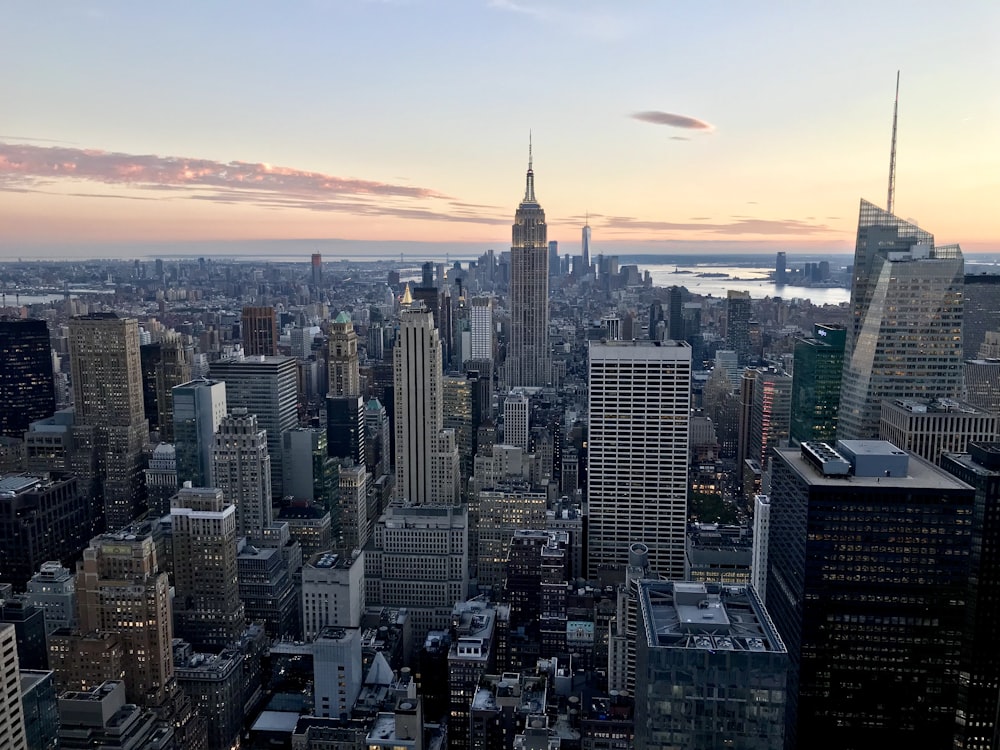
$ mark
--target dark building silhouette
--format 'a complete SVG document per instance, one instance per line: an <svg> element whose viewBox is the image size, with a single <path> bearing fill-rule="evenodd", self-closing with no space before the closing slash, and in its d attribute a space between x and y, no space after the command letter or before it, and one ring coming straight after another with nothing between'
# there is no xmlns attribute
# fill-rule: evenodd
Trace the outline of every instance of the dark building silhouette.
<svg viewBox="0 0 1000 750"><path fill-rule="evenodd" d="M43 320L28 319L24 320L0 320L0 435L21 438L31 422L50 417L55 413L55 399L50 341L47 323Z"/></svg>
<svg viewBox="0 0 1000 750"><path fill-rule="evenodd" d="M871 748L892 745L934 748L950 747L954 730L970 559L974 490L945 472L885 441L838 441L836 450L823 443L805 443L800 450L778 449L773 460L768 544L767 607L787 648L790 659L785 748Z"/></svg>
<svg viewBox="0 0 1000 750"><path fill-rule="evenodd" d="M836 440L837 416L839 407L846 329L842 326L829 326L817 324L812 337L798 339L795 344L791 404L791 424L790 437L794 444L815 440L829 442Z"/></svg>
<svg viewBox="0 0 1000 750"><path fill-rule="evenodd" d="M245 306L242 311L241 322L241 332L244 354L252 355L277 356L278 330L276 312L273 306Z"/></svg>
<svg viewBox="0 0 1000 750"><path fill-rule="evenodd" d="M996 592L1000 590L1000 494L1000 443L971 443L966 454L945 453L941 458L941 468L975 488L975 496L972 518L972 538L969 583L965 609L966 621L963 631L962 650L957 712L956 733L953 746L973 750L988 750L994 747L997 725L1000 676L1000 603Z"/></svg>

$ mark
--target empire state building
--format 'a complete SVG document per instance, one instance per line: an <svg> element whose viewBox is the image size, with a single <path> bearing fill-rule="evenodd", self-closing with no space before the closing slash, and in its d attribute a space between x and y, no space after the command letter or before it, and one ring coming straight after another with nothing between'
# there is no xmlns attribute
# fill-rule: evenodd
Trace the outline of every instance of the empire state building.
<svg viewBox="0 0 1000 750"><path fill-rule="evenodd" d="M516 212L512 232L510 293L511 325L510 347L507 359L507 384L508 388L545 386L551 382L551 357L549 339L548 282L549 276L547 236L544 212L535 197L531 150L530 145L525 195Z"/></svg>

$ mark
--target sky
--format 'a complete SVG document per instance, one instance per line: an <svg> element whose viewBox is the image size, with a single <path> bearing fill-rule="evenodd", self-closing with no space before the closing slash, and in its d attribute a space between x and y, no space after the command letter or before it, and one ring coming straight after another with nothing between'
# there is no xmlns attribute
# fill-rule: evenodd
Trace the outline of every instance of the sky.
<svg viewBox="0 0 1000 750"><path fill-rule="evenodd" d="M508 248L514 210L523 195L530 137L537 195L561 252L579 252L581 226L589 219L595 251L852 251L860 197L885 206L896 72L901 70L895 212L969 252L1000 251L1000 2L695 2L651 0L333 0L135 2L4 0L0 87L0 257L135 257L147 249L272 240L351 241L362 255L404 241L459 249Z"/></svg>

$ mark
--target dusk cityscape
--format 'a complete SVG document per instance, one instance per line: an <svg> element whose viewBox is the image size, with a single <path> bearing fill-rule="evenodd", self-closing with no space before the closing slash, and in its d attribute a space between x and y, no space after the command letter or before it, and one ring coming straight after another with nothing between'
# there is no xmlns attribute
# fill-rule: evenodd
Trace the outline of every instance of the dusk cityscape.
<svg viewBox="0 0 1000 750"><path fill-rule="evenodd" d="M6 12L0 146L0 750L865 750L873 748L1000 750L1000 143L1000 69L983 54L999 43L1000 5L808 7L504 0L299 0L286 4L14 3Z"/></svg>

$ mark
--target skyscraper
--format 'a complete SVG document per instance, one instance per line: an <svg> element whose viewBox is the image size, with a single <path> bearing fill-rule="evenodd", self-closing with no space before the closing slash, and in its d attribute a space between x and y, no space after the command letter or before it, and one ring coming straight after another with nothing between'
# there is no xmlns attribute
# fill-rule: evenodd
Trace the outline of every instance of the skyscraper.
<svg viewBox="0 0 1000 750"><path fill-rule="evenodd" d="M171 647L173 632L169 577L158 568L154 541L150 534L136 527L127 527L118 532L95 537L84 551L83 560L78 569L76 586L79 606L80 631L85 634L100 631L116 633L122 641L126 691L129 701L148 707L161 706L166 700L174 672Z"/></svg>
<svg viewBox="0 0 1000 750"><path fill-rule="evenodd" d="M282 448L282 433L298 425L297 403L298 399L297 367L295 358L280 356L255 356L251 357L236 357L211 363L210 374L211 378L224 381L226 388L226 397L229 409L242 408L256 415L260 428L266 430L268 451L274 458L271 468L271 490L276 499L283 495L283 467L280 459Z"/></svg>
<svg viewBox="0 0 1000 750"><path fill-rule="evenodd" d="M743 366L756 363L750 333L750 323L752 316L751 298L748 292L733 290L729 290L727 294L726 319L726 348L736 352L739 365Z"/></svg>
<svg viewBox="0 0 1000 750"><path fill-rule="evenodd" d="M869 748L888 742L925 747L950 747L954 730L962 631L966 620L974 489L939 469L883 441L838 441L836 450L822 443L805 443L800 450L778 449L773 462L769 524L767 606L792 659L788 685L786 748Z"/></svg>
<svg viewBox="0 0 1000 750"><path fill-rule="evenodd" d="M199 379L173 387L173 415L177 478L180 485L189 480L195 488L209 485L212 449L214 445L216 431L228 412L225 382Z"/></svg>
<svg viewBox="0 0 1000 750"><path fill-rule="evenodd" d="M591 228L589 225L589 214L582 231L582 236L581 240L582 248L582 262L581 275L587 277L591 275L590 271L591 265L590 245L591 239Z"/></svg>
<svg viewBox="0 0 1000 750"><path fill-rule="evenodd" d="M762 470L766 470L773 452L777 447L787 447L791 417L790 410L792 383L792 378L787 375L772 368L758 370L753 392L753 399L750 416L749 453L747 457L757 461Z"/></svg>
<svg viewBox="0 0 1000 750"><path fill-rule="evenodd" d="M144 506L143 452L148 436L148 426L144 412L140 362L138 322L132 318L120 318L113 313L96 313L72 318L69 323L69 342L75 413L73 432L74 449L79 460L75 468L85 483L91 482L99 516L97 527L115 529L127 525Z"/></svg>
<svg viewBox="0 0 1000 750"><path fill-rule="evenodd" d="M9 624L0 624L0 746L14 750L27 750L23 709L20 694L20 675L14 626Z"/></svg>
<svg viewBox="0 0 1000 750"><path fill-rule="evenodd" d="M684 577L685 533L687 510L687 472L691 367L691 349L686 343L634 342L590 343L589 385L588 490L590 512L588 576L595 577L598 569L605 565L622 566L627 562L629 545L639 539L648 546L650 565L655 572L678 580Z"/></svg>
<svg viewBox="0 0 1000 750"><path fill-rule="evenodd" d="M529 149L529 164L527 174L525 195L516 212L512 233L510 296L511 322L510 345L507 356L507 387L539 387L547 385L551 379L551 354L549 345L548 268L548 253L544 212L535 197L531 154Z"/></svg>
<svg viewBox="0 0 1000 750"><path fill-rule="evenodd" d="M237 569L237 522L235 505L217 488L193 488L189 486L182 488L173 499L171 505L173 556L173 578L175 587L174 610L177 637L184 638L199 649L220 650L236 642L245 627L244 606L239 597Z"/></svg>
<svg viewBox="0 0 1000 750"><path fill-rule="evenodd" d="M245 354L251 356L277 356L278 332L277 319L274 307L266 306L244 306L242 311L241 322L242 343Z"/></svg>
<svg viewBox="0 0 1000 750"><path fill-rule="evenodd" d="M840 439L869 439L877 437L882 399L913 398L960 398L963 390L962 327L963 256L958 245L935 247L933 235L862 199L860 208L851 297L851 313L845 349L838 433Z"/></svg>
<svg viewBox="0 0 1000 750"><path fill-rule="evenodd" d="M360 396L359 371L358 338L349 314L341 311L332 324L329 337L329 395L334 397L341 396Z"/></svg>
<svg viewBox="0 0 1000 750"><path fill-rule="evenodd" d="M470 354L469 359L477 361L492 361L494 353L493 297L475 297L471 299L470 316Z"/></svg>
<svg viewBox="0 0 1000 750"><path fill-rule="evenodd" d="M843 326L831 326L815 324L813 337L797 339L794 346L790 439L795 444L810 441L832 442L836 436L846 334Z"/></svg>
<svg viewBox="0 0 1000 750"><path fill-rule="evenodd" d="M442 364L440 342L431 313L421 305L416 304L401 311L400 327L394 354L394 378L396 497L419 505L431 501L430 453L443 424Z"/></svg>
<svg viewBox="0 0 1000 750"><path fill-rule="evenodd" d="M55 411L55 396L51 348L48 327L44 320L30 319L24 320L6 319L0 321L0 435L21 439L32 421L51 417Z"/></svg>
<svg viewBox="0 0 1000 750"><path fill-rule="evenodd" d="M248 413L246 409L235 409L220 423L212 453L211 486L222 490L225 498L236 506L237 531L240 537L249 537L258 541L263 538L264 530L273 523L271 480L271 463L265 431L259 427L256 415Z"/></svg>

